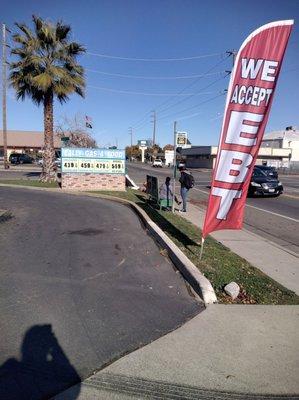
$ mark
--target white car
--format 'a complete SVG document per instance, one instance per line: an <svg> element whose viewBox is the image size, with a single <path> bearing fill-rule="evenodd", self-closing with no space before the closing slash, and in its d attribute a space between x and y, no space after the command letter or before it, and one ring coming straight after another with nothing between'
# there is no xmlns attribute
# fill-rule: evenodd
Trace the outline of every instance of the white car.
<svg viewBox="0 0 299 400"><path fill-rule="evenodd" d="M61 158L55 158L54 163L59 169L61 166ZM43 166L43 159L41 158L37 160L37 164L41 166Z"/></svg>
<svg viewBox="0 0 299 400"><path fill-rule="evenodd" d="M162 168L163 167L163 163L161 159L157 159L153 161L152 167L158 167Z"/></svg>

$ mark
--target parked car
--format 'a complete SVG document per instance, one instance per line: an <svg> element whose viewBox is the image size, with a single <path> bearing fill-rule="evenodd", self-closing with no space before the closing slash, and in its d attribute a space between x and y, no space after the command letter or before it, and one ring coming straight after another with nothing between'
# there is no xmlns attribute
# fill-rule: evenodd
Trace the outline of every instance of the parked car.
<svg viewBox="0 0 299 400"><path fill-rule="evenodd" d="M11 164L20 164L31 163L35 160L33 158L26 154L15 153L11 153L9 157L9 160Z"/></svg>
<svg viewBox="0 0 299 400"><path fill-rule="evenodd" d="M56 159L55 157L54 164L59 168L61 168L61 158L57 157ZM43 159L41 158L37 160L37 164L41 166L43 166Z"/></svg>
<svg viewBox="0 0 299 400"><path fill-rule="evenodd" d="M274 167L261 165L256 165L255 168L258 168L265 173L266 173L267 176L273 177L277 179L278 179L278 173L276 169Z"/></svg>
<svg viewBox="0 0 299 400"><path fill-rule="evenodd" d="M161 159L157 159L153 161L152 167L158 167L162 168L163 167L163 163Z"/></svg>
<svg viewBox="0 0 299 400"><path fill-rule="evenodd" d="M250 183L248 193L249 196L258 195L271 195L278 196L283 193L283 187L281 182L277 178L270 176L265 172L259 166L255 166L253 172Z"/></svg>

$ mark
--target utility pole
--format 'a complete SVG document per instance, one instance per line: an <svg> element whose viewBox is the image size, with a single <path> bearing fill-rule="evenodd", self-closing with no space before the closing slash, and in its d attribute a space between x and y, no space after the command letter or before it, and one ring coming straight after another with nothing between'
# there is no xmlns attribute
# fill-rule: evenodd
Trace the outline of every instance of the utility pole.
<svg viewBox="0 0 299 400"><path fill-rule="evenodd" d="M129 134L131 137L131 148L133 145L133 129L131 126L129 129Z"/></svg>
<svg viewBox="0 0 299 400"><path fill-rule="evenodd" d="M175 120L174 125L174 149L173 166L173 193L172 210L173 214L175 210L174 208L175 200L175 196L176 178L176 145L177 127L177 123Z"/></svg>
<svg viewBox="0 0 299 400"><path fill-rule="evenodd" d="M152 114L153 121L152 119L153 127L153 146L155 145L156 139L156 112L154 111L152 111L153 115Z"/></svg>
<svg viewBox="0 0 299 400"><path fill-rule="evenodd" d="M8 47L6 43L6 33L7 29L5 24L2 24L2 108L3 120L2 124L3 130L3 139L4 161L4 168L7 169L9 168L7 156L7 127L6 108L7 110L6 101L7 80L6 71L7 62L6 57L6 48Z"/></svg>
<svg viewBox="0 0 299 400"><path fill-rule="evenodd" d="M132 154L133 138L133 129L131 126L129 129L129 134L131 137L131 141L130 154L130 158L132 162Z"/></svg>

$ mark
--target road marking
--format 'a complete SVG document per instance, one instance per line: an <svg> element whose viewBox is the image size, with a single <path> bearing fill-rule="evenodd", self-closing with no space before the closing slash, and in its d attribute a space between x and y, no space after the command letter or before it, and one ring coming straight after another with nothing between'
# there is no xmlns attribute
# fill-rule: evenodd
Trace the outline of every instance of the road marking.
<svg viewBox="0 0 299 400"><path fill-rule="evenodd" d="M208 192L194 187L193 189L199 191L208 195L209 193Z"/></svg>
<svg viewBox="0 0 299 400"><path fill-rule="evenodd" d="M265 212L283 218L287 219L291 221L296 222L298 223L299 221L298 219L293 218L280 214L267 210L254 206L246 204L246 207L257 209L257 210ZM205 191L197 188L192 188L203 193L207 195L209 194ZM288 197L290 197L289 194Z"/></svg>
<svg viewBox="0 0 299 400"><path fill-rule="evenodd" d="M283 197L285 197L297 199L299 199L299 196L298 195L294 195L286 194L284 192Z"/></svg>
<svg viewBox="0 0 299 400"><path fill-rule="evenodd" d="M260 208L250 205L246 205L246 207L254 208L255 209L266 212L270 214L284 218L298 223L299 221L299 220L298 220L294 218L288 217L274 212Z"/></svg>

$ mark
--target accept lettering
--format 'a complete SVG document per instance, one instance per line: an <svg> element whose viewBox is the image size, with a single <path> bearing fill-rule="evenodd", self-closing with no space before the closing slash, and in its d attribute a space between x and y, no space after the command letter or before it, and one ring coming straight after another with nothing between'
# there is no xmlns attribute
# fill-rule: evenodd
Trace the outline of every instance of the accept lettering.
<svg viewBox="0 0 299 400"><path fill-rule="evenodd" d="M241 61L241 78L244 79L255 80L259 77L261 83L265 82L274 82L276 78L278 63L277 61L257 59L259 60L243 58ZM267 106L273 92L272 88L257 86L236 85L233 90L230 102L233 104L260 106Z"/></svg>

